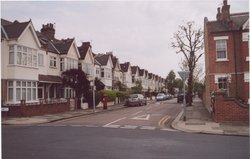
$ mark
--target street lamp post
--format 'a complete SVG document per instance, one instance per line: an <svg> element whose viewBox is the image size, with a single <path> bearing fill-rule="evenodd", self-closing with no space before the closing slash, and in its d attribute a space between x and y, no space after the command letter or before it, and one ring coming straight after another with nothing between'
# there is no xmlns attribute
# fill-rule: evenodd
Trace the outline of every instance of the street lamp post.
<svg viewBox="0 0 250 159"><path fill-rule="evenodd" d="M94 78L92 82L91 80L91 84L93 93L93 112L95 112L95 80Z"/></svg>
<svg viewBox="0 0 250 159"><path fill-rule="evenodd" d="M181 71L177 73L179 74L183 81L183 87L184 91L183 98L183 120L186 121L186 99L185 86L185 82L188 77L190 72L188 71Z"/></svg>

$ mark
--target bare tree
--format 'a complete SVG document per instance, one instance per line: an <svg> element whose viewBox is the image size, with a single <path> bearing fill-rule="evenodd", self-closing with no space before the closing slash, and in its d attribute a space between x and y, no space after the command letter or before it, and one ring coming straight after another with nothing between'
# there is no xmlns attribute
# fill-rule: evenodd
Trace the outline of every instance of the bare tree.
<svg viewBox="0 0 250 159"><path fill-rule="evenodd" d="M179 26L179 30L175 33L174 34L173 41L171 42L171 46L176 49L177 49L176 53L182 53L184 56L184 60L187 65L188 71L190 72L188 80L188 105L192 105L192 93L193 87L194 71L197 65L198 60L200 59L203 54L203 33L201 28L196 29L195 23L192 20L191 22L187 22L186 24Z"/></svg>

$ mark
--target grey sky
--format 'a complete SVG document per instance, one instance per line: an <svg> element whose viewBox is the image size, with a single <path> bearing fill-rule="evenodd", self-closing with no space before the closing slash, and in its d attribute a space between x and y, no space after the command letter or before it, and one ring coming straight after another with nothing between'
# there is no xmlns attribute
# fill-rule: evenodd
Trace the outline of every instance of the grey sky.
<svg viewBox="0 0 250 159"><path fill-rule="evenodd" d="M194 21L198 26L203 28L203 21L205 16L210 20L215 20L217 8L222 6L223 0L167 0L163 1L114 1L110 2L106 1L76 1L72 2L68 1L39 1L15 2L1 1L1 18L12 21L17 20L21 22L30 20L31 18L36 30L40 30L42 25L48 23L56 23L56 38L70 38L75 37L76 41L79 46L81 42L87 41L91 41L94 53L103 53L113 51L113 54L119 58L121 62L130 61L132 65L137 65L155 74L157 74L165 78L169 71L172 69L176 72L180 70L179 65L183 54L176 54L174 50L169 46L174 32L178 31L178 26L188 21ZM248 0L227 0L231 6L230 13L239 12L244 12L249 10L249 4ZM205 63L202 58L199 63Z"/></svg>

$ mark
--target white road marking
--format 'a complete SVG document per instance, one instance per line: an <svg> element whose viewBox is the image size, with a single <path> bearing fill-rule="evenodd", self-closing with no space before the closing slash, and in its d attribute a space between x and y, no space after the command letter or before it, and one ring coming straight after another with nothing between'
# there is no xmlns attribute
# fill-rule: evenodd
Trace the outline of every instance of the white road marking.
<svg viewBox="0 0 250 159"><path fill-rule="evenodd" d="M118 119L107 124L102 127L108 127L108 126L113 124L126 118L127 117L123 117L123 118Z"/></svg>
<svg viewBox="0 0 250 159"><path fill-rule="evenodd" d="M157 128L153 126L143 126L139 129L148 130L155 130Z"/></svg>
<svg viewBox="0 0 250 159"><path fill-rule="evenodd" d="M176 132L178 130L168 128L164 128L159 130L167 131L171 131Z"/></svg>
<svg viewBox="0 0 250 159"><path fill-rule="evenodd" d="M119 128L130 129L135 129L139 126L129 125L125 125L122 127Z"/></svg>
<svg viewBox="0 0 250 159"><path fill-rule="evenodd" d="M137 112L131 115L133 115L133 116L138 114L142 112L143 111L139 111Z"/></svg>
<svg viewBox="0 0 250 159"><path fill-rule="evenodd" d="M81 125L73 124L69 126L76 127L83 127L85 125Z"/></svg>
<svg viewBox="0 0 250 159"><path fill-rule="evenodd" d="M146 115L142 115L131 118L131 119L140 120L149 120L150 116L150 114L144 114Z"/></svg>
<svg viewBox="0 0 250 159"><path fill-rule="evenodd" d="M119 125L105 125L102 127L111 128L119 128L121 126Z"/></svg>

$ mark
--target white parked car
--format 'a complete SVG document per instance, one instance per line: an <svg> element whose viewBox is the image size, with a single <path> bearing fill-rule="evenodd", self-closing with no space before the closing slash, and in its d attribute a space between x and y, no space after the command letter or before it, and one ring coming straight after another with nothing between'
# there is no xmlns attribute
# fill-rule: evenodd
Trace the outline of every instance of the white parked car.
<svg viewBox="0 0 250 159"><path fill-rule="evenodd" d="M163 93L158 93L156 97L156 100L159 101L167 100L167 96Z"/></svg>
<svg viewBox="0 0 250 159"><path fill-rule="evenodd" d="M147 105L147 102L145 97L141 94L131 94L131 96L130 94L128 98L125 102L125 105L129 106L133 106L137 105L138 106Z"/></svg>

